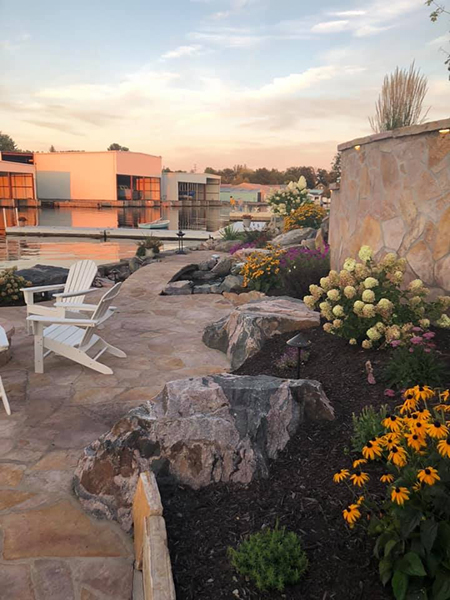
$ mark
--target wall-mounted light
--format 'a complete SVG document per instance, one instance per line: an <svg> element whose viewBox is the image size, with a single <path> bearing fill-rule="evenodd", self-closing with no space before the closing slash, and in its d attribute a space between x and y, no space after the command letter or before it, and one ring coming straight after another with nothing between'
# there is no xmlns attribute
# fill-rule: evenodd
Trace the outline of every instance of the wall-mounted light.
<svg viewBox="0 0 450 600"><path fill-rule="evenodd" d="M450 128L446 128L448 129L443 129L439 130L439 133L444 135L450 133Z"/></svg>
<svg viewBox="0 0 450 600"><path fill-rule="evenodd" d="M361 147L360 145L355 145L354 148L355 150L359 151Z"/></svg>

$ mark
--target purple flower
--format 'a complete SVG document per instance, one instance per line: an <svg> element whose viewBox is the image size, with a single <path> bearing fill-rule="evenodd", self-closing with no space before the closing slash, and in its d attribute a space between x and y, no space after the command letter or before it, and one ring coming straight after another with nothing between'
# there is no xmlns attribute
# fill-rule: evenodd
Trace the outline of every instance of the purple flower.
<svg viewBox="0 0 450 600"><path fill-rule="evenodd" d="M415 345L418 345L422 343L423 342L423 338L420 336L415 336L411 338L410 342Z"/></svg>
<svg viewBox="0 0 450 600"><path fill-rule="evenodd" d="M409 352L412 353L414 352L414 349L413 348L409 348Z"/></svg>
<svg viewBox="0 0 450 600"><path fill-rule="evenodd" d="M394 348L399 346L400 344L401 346L401 341L399 340L392 340L391 342L391 346L394 347Z"/></svg>
<svg viewBox="0 0 450 600"><path fill-rule="evenodd" d="M412 331L417 332L422 332L422 328L417 326L416 326L412 328Z"/></svg>
<svg viewBox="0 0 450 600"><path fill-rule="evenodd" d="M394 397L396 393L395 392L393 389L387 388L389 389L385 389L384 394L386 396L390 397Z"/></svg>
<svg viewBox="0 0 450 600"><path fill-rule="evenodd" d="M435 333L433 332L427 332L423 334L423 338L427 339L427 340L431 339L435 337Z"/></svg>
<svg viewBox="0 0 450 600"><path fill-rule="evenodd" d="M429 353L431 353L432 350L430 348L426 348L425 347L424 352Z"/></svg>

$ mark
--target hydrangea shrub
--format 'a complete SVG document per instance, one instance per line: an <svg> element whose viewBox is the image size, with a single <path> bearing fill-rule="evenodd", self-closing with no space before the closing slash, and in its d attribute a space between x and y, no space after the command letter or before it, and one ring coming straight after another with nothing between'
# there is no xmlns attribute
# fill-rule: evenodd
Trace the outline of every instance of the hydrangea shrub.
<svg viewBox="0 0 450 600"><path fill-rule="evenodd" d="M406 268L406 260L390 252L378 263L374 261L370 247L364 245L359 252L360 262L348 257L340 273L334 270L320 280L320 285L310 285L310 295L304 297L304 303L312 309L319 308L321 316L328 321L324 325L324 330L348 340L351 345L361 344L364 349L383 346L395 340L409 339L414 334L413 327L420 327L425 330L429 328L431 319L440 327L450 327L450 319L444 312L450 308L450 296L441 296L434 302L426 302L429 291L419 279L412 281L406 289L401 289Z"/></svg>
<svg viewBox="0 0 450 600"><path fill-rule="evenodd" d="M14 268L8 268L0 271L0 305L12 305L21 303L23 300L23 296L20 289L24 287L30 287L32 284L24 278L16 274L17 268L13 267Z"/></svg>
<svg viewBox="0 0 450 600"><path fill-rule="evenodd" d="M277 190L270 193L266 198L266 200L270 206L274 214L285 217L289 215L304 204L309 202L306 180L302 175L297 182L290 182L285 189Z"/></svg>

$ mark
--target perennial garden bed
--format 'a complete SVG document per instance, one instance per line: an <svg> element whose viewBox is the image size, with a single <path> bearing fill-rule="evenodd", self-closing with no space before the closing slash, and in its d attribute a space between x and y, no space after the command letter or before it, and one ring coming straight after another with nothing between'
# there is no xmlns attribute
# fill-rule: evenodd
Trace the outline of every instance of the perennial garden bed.
<svg viewBox="0 0 450 600"><path fill-rule="evenodd" d="M271 463L269 478L256 480L247 486L215 485L196 491L183 486L161 489L178 600L227 600L235 598L261 599L344 600L368 599L377 600L392 598L390 589L382 586L379 579L377 560L373 558L373 541L358 527L350 532L342 519L342 510L350 498L346 486L333 484L332 475L345 465L345 449L349 448L352 431L352 413L358 414L367 405L397 404L398 400L384 397L385 386L380 380L380 374L389 357L389 351L363 350L319 329L306 332L312 343L311 357L302 368L302 377L320 380L335 409L336 418L333 422L303 423L280 456ZM262 593L232 570L227 554L227 546L236 547L244 537L266 526L274 527L277 523L299 534L311 563L306 578L298 585L279 592ZM267 341L262 350L239 368L238 374L266 374L281 377L295 377L295 368L278 369L274 363L286 351L286 342L293 334L289 333ZM450 384L450 331L438 330L436 337L437 345L448 365L448 384ZM365 366L367 360L371 361L377 383L369 385Z"/></svg>

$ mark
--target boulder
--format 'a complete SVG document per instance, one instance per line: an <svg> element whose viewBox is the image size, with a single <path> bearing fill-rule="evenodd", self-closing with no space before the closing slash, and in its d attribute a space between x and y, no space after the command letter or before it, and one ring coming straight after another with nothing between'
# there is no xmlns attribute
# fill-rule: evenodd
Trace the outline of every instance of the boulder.
<svg viewBox="0 0 450 600"><path fill-rule="evenodd" d="M320 230L321 230L324 241L328 244L329 235L330 217L326 216L323 220L321 224Z"/></svg>
<svg viewBox="0 0 450 600"><path fill-rule="evenodd" d="M218 482L247 484L256 476L268 476L268 461L276 458L304 419L334 419L334 412L319 382L307 380L287 380L266 376L241 376L224 374L192 378L169 382L156 398L130 411L106 433L87 447L79 461L74 476L74 490L85 510L97 516L117 520L127 532L132 528L131 506L140 472L154 471L159 483L180 483L196 489Z"/></svg>
<svg viewBox="0 0 450 600"><path fill-rule="evenodd" d="M239 262L234 264L230 272L232 276L233 275L240 275L242 269L245 264L244 262Z"/></svg>
<svg viewBox="0 0 450 600"><path fill-rule="evenodd" d="M243 288L243 284L244 278L240 275L227 275L223 281L220 285L220 292L240 292Z"/></svg>
<svg viewBox="0 0 450 600"><path fill-rule="evenodd" d="M309 238L305 240L302 241L300 245L303 247L313 250L315 249L315 243L316 237L312 237L314 238Z"/></svg>
<svg viewBox="0 0 450 600"><path fill-rule="evenodd" d="M233 370L237 369L250 357L256 354L263 346L265 341L275 335L291 331L297 331L319 326L320 320L320 314L311 310L301 300L285 297L272 298L269 297L234 308L230 315L206 327L203 336L203 342L209 347L217 349L227 353Z"/></svg>
<svg viewBox="0 0 450 600"><path fill-rule="evenodd" d="M211 273L218 277L224 277L229 274L231 269L233 265L233 261L231 257L223 257L218 261L216 265L212 268Z"/></svg>
<svg viewBox="0 0 450 600"><path fill-rule="evenodd" d="M313 228L300 228L282 234L278 236L273 239L273 244L283 247L290 246L298 244L316 234L316 230Z"/></svg>
<svg viewBox="0 0 450 600"><path fill-rule="evenodd" d="M234 246L238 243L239 243L239 240L212 240L211 248L222 252L227 252Z"/></svg>
<svg viewBox="0 0 450 600"><path fill-rule="evenodd" d="M224 299L225 298L235 306L240 306L247 303L259 300L265 297L264 293L253 290L251 291L238 294L237 293L223 292Z"/></svg>
<svg viewBox="0 0 450 600"><path fill-rule="evenodd" d="M191 294L193 285L192 281L186 280L180 280L182 281L177 281L169 283L164 289L162 293L164 295L184 295Z"/></svg>
<svg viewBox="0 0 450 600"><path fill-rule="evenodd" d="M218 284L203 284L201 285L195 285L193 289L193 294L208 294L212 293L215 294L219 294L220 292L220 285Z"/></svg>
<svg viewBox="0 0 450 600"><path fill-rule="evenodd" d="M39 286L54 285L66 282L69 270L66 268L47 265L42 265L38 264L34 266L35 267L18 270L16 274L23 277L27 280L31 282L33 286Z"/></svg>
<svg viewBox="0 0 450 600"><path fill-rule="evenodd" d="M315 249L319 250L322 252L324 252L326 248L326 244L323 235L322 229L319 229L315 238L314 243Z"/></svg>
<svg viewBox="0 0 450 600"><path fill-rule="evenodd" d="M270 250L263 248L244 248L240 250L239 250L233 254L233 260L236 261L241 261L241 262L246 260L251 253L257 252L263 254L270 254L271 252Z"/></svg>
<svg viewBox="0 0 450 600"><path fill-rule="evenodd" d="M208 271L210 270L216 265L217 261L214 257L209 259L201 262L198 266L198 270L203 271Z"/></svg>
<svg viewBox="0 0 450 600"><path fill-rule="evenodd" d="M191 279L196 282L198 281L201 282L205 281L217 280L218 279L217 275L210 271L206 271L198 270L197 271L193 271L190 276L190 280Z"/></svg>
<svg viewBox="0 0 450 600"><path fill-rule="evenodd" d="M140 269L143 265L143 259L137 256L136 256L128 260L129 269L131 274L135 272Z"/></svg>
<svg viewBox="0 0 450 600"><path fill-rule="evenodd" d="M198 270L198 264L190 264L183 267L178 271L175 274L169 281L169 283L179 281L185 281L191 279L194 272Z"/></svg>

